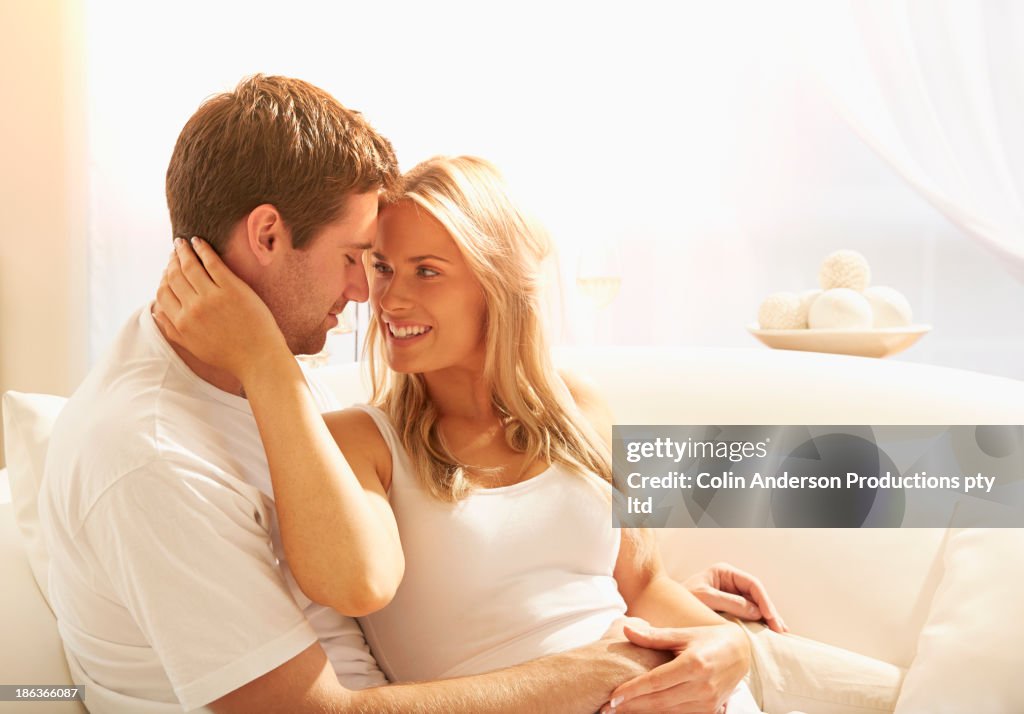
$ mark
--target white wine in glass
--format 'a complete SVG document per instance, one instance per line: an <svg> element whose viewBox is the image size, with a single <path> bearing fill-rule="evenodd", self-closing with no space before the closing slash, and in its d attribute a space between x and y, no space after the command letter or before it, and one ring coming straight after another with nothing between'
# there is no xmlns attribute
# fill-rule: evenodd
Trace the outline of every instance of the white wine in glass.
<svg viewBox="0 0 1024 714"><path fill-rule="evenodd" d="M357 307L357 303L353 302L349 302L344 309L338 316L338 325L330 330L328 334L338 335L342 335L351 333L355 331L358 323L356 311Z"/></svg>
<svg viewBox="0 0 1024 714"><path fill-rule="evenodd" d="M329 363L331 355L330 351L326 347L317 353L310 355L296 355L297 360L308 367L316 369L324 367Z"/></svg>
<svg viewBox="0 0 1024 714"><path fill-rule="evenodd" d="M601 276L585 277L581 276L576 279L577 286L582 294L599 309L606 307L617 297L621 286L621 278L617 276Z"/></svg>
<svg viewBox="0 0 1024 714"><path fill-rule="evenodd" d="M578 290L599 310L605 308L617 297L621 287L621 257L616 244L612 241L598 241L594 245L586 247L581 254L577 265L576 280Z"/></svg>

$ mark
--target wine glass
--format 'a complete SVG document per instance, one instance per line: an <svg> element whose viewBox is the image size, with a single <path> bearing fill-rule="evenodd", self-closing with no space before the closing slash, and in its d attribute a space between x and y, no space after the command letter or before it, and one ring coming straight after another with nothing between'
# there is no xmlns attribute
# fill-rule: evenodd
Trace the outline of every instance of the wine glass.
<svg viewBox="0 0 1024 714"><path fill-rule="evenodd" d="M617 244L611 240L605 240L583 248L577 263L576 280L577 289L592 307L591 316L593 323L590 331L596 342L599 328L605 339L611 336L610 318L601 319L600 315L616 298L621 288L621 254Z"/></svg>
<svg viewBox="0 0 1024 714"><path fill-rule="evenodd" d="M338 316L338 325L327 332L331 335L342 335L351 333L355 331L358 323L356 313L357 303L350 301Z"/></svg>
<svg viewBox="0 0 1024 714"><path fill-rule="evenodd" d="M608 306L617 296L621 287L621 254L615 241L602 241L595 245L583 249L577 264L576 284L579 290L598 311Z"/></svg>

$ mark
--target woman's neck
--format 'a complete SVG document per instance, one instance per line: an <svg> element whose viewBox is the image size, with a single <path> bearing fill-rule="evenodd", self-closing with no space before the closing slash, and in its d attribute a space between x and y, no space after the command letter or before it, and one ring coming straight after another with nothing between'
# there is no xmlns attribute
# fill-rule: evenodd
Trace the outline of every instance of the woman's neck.
<svg viewBox="0 0 1024 714"><path fill-rule="evenodd" d="M452 368L424 374L427 392L440 417L444 417L471 420L491 420L495 415L493 401L493 387L484 377L482 369Z"/></svg>

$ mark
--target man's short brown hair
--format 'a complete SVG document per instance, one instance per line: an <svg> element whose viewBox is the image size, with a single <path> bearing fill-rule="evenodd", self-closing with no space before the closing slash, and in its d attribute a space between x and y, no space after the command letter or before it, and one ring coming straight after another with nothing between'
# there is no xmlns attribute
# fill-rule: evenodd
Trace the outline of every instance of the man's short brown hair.
<svg viewBox="0 0 1024 714"><path fill-rule="evenodd" d="M234 91L217 95L205 101L187 123L178 138L167 170L166 193L174 237L201 236L222 253L232 227L259 204L274 204L292 233L293 247L300 248L308 244L317 229L341 216L347 194L381 188L389 191L398 180L398 166L391 143L374 131L359 112L347 109L326 92L302 80L276 76L255 75L242 80Z"/></svg>

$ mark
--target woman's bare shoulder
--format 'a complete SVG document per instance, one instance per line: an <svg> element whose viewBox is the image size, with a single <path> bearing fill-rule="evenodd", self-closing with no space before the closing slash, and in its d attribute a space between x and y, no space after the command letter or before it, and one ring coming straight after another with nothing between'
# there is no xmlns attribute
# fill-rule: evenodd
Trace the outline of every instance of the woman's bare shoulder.
<svg viewBox="0 0 1024 714"><path fill-rule="evenodd" d="M560 369L559 374L578 407L585 413L593 411L600 413L610 411L606 401L595 383L590 379L584 376L565 369Z"/></svg>
<svg viewBox="0 0 1024 714"><path fill-rule="evenodd" d="M580 411L584 415L601 437L610 443L611 437L611 426L614 419L610 408L596 384L589 379L566 370L559 370L559 374Z"/></svg>
<svg viewBox="0 0 1024 714"><path fill-rule="evenodd" d="M356 429L364 430L369 429L379 433L379 431L373 418L366 410L358 407L350 407L324 414L324 418L331 424Z"/></svg>
<svg viewBox="0 0 1024 714"><path fill-rule="evenodd" d="M390 473L390 452L387 444L376 423L369 413L359 408L352 407L325 414L324 419L329 429L345 456L350 459L359 456L372 460L380 473L382 466L387 466L386 471Z"/></svg>

